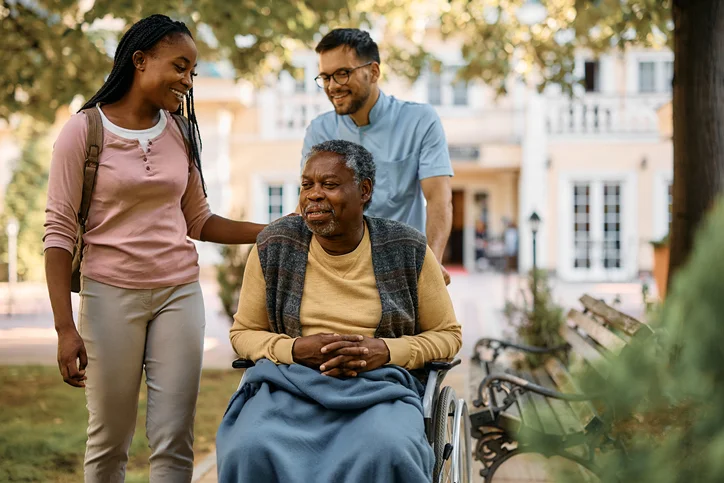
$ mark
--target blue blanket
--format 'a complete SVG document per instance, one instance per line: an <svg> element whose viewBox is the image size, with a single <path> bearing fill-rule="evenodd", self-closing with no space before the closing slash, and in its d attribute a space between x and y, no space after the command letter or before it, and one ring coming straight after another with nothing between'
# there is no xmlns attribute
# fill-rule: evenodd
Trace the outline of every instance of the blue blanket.
<svg viewBox="0 0 724 483"><path fill-rule="evenodd" d="M434 455L424 433L421 398L424 387L409 373L398 366L386 366L351 379L340 379L321 375L318 371L297 364L278 366L267 360L260 360L255 367L247 370L245 384L232 397L217 434L217 454L219 483L328 483L369 483L373 482L418 483L431 481Z"/></svg>

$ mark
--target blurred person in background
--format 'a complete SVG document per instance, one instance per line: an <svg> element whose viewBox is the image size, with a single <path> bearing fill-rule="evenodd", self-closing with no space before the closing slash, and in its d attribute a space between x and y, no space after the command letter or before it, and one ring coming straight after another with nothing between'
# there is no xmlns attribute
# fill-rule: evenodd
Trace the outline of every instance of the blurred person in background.
<svg viewBox="0 0 724 483"><path fill-rule="evenodd" d="M510 277L518 271L518 232L516 224L510 220L504 220L506 227L503 234L503 245L505 265L504 264L505 280L505 299L508 300L509 287L510 283Z"/></svg>

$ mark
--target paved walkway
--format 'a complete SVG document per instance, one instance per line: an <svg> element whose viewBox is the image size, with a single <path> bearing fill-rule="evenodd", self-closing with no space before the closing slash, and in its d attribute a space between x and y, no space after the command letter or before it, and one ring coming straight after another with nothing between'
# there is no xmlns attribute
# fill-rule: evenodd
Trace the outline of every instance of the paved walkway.
<svg viewBox="0 0 724 483"><path fill-rule="evenodd" d="M463 327L463 345L460 355L464 363L452 372L446 381L455 388L459 396L471 399L468 384L468 359L475 343L481 336L500 337L511 333L502 315L506 290L509 297L520 297L519 285L521 281L515 275L506 281L501 274L477 274L467 275L455 274L449 289L458 318ZM24 284L15 291L11 316L7 313L9 308L6 284L0 284L0 364L56 364L56 337L45 286L38 284ZM639 318L644 310L640 283L569 284L553 280L555 299L565 307L578 306L577 300L584 292L611 303L617 302L618 309ZM202 287L205 297L207 319L204 368L228 368L234 355L228 342L229 319L221 310L214 281L203 281ZM517 483L548 480L545 460L535 456L519 456L507 463L496 475L496 482ZM198 483L216 483L216 471L213 455L199 458L194 481ZM73 295L73 302L77 313L77 295Z"/></svg>

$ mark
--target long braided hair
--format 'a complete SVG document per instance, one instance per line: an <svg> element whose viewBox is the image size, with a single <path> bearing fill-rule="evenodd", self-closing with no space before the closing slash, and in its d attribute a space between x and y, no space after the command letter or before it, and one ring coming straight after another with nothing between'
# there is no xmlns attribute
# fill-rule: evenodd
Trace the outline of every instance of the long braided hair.
<svg viewBox="0 0 724 483"><path fill-rule="evenodd" d="M169 35L178 34L184 34L193 39L192 34L183 22L173 20L167 16L159 14L154 14L135 23L122 37L115 53L113 66L110 74L104 84L98 91L79 111L92 107L99 103L112 103L121 99L129 90L133 80L135 69L132 58L135 51L149 51L160 41ZM202 146L199 128L195 112L193 92L191 87L186 97L186 109L182 104L174 114L184 115L184 109L188 120L188 138L190 142L190 156L200 175L203 191L206 196L206 186L201 167L200 151Z"/></svg>

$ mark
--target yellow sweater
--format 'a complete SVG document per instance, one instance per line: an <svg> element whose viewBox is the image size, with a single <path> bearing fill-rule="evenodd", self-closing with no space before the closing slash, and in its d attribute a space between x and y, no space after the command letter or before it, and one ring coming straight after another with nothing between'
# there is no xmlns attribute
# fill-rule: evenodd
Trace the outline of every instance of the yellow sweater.
<svg viewBox="0 0 724 483"><path fill-rule="evenodd" d="M303 336L325 333L354 334L373 337L381 317L381 303L373 270L370 240L366 225L363 239L355 250L345 255L334 256L326 253L314 236L310 244L300 315ZM418 335L383 339L390 350L390 363L409 369L421 368L430 360L453 358L461 346L461 328L456 320L452 304L437 261L428 246L418 282L418 308L421 331ZM231 344L240 357L253 360L266 358L278 364L293 364L292 349L294 340L287 335L270 332L266 304L266 287L256 245L248 258L239 300L239 305L230 334Z"/></svg>

